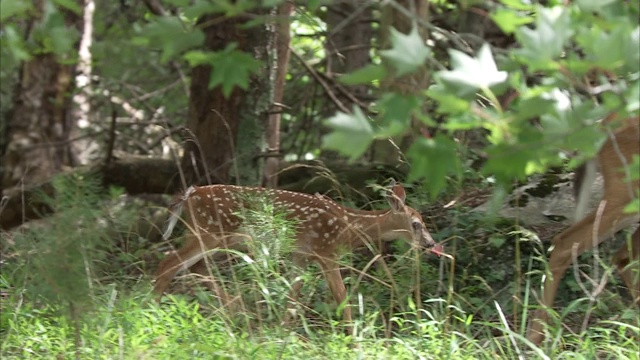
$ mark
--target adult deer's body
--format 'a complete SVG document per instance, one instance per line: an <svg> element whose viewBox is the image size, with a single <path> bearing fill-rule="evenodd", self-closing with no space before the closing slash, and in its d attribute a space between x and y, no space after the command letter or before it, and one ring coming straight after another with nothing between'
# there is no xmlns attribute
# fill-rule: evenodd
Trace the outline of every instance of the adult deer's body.
<svg viewBox="0 0 640 360"><path fill-rule="evenodd" d="M337 261L339 248L351 248L363 246L370 242L385 241L400 238L425 247L438 254L442 248L433 241L419 213L405 204L405 192L401 185L392 184L388 198L391 209L380 211L365 211L346 208L323 196L268 189L221 185L191 187L171 209L172 213L167 230L163 237L168 240L182 210L186 211L186 224L188 228L185 245L174 254L170 255L161 262L155 274L156 281L154 291L159 299L178 270L189 268L197 264L201 267L205 252L222 248L238 248L248 239L238 212L247 207L246 197L264 196L273 201L274 206L286 209L286 216L296 220L297 230L292 259L295 265L302 267L309 261L316 261L322 269L336 302L340 304L346 300L346 290ZM292 285L292 296L296 296L302 285L299 281ZM344 320L351 322L351 312L348 306L344 310ZM223 302L227 301L225 292L214 286Z"/></svg>
<svg viewBox="0 0 640 360"><path fill-rule="evenodd" d="M611 133L595 159L604 179L603 199L597 209L554 238L549 263L552 275L546 279L541 303L542 307L552 307L561 278L576 256L610 238L618 231L638 222L640 218L639 213L625 214L622 210L637 196L640 180L628 181L629 167L633 160L633 156L640 154L640 118L636 117L625 121L621 128ZM640 258L640 228L633 235L630 244L625 243L617 253L613 259L635 302L640 301L640 282L638 278L638 263L628 266ZM540 343L543 338L543 324L548 321L547 311L543 308L536 313L528 337L533 343ZM583 189L588 188L591 184L582 184ZM612 122L614 117L610 117L605 123ZM579 204L584 203L583 199L578 199ZM585 195L586 191L581 191L581 196Z"/></svg>

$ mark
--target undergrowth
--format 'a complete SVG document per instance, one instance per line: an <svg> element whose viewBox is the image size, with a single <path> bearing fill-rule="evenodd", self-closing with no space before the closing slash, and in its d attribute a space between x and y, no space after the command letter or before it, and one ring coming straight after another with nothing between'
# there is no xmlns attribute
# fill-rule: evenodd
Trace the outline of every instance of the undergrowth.
<svg viewBox="0 0 640 360"><path fill-rule="evenodd" d="M304 272L290 265L291 242L267 242L271 238L291 238L297 224L286 221L286 213L261 200L242 216L255 226L248 230L260 241L250 246L253 257L237 253L232 262L211 271L241 305L234 313L223 309L210 291L195 285L202 281L191 276L177 278L169 295L158 305L150 298L150 278L122 264L135 258L108 244L114 227L127 229L133 210L104 205L121 196L116 192L104 195L86 179L58 180L57 213L44 224L3 235L2 252L0 335L2 359L42 358L149 359L445 359L510 359L559 358L638 359L639 316L615 290L603 292L595 302L578 297L553 314L547 342L538 348L525 339L527 315L532 309L545 266L542 245L527 233L509 223L487 227L474 215L456 217L455 230L445 229L433 233L455 255L456 263L423 255L416 256L408 244L395 243L372 263L373 254L365 252L343 257L345 282L350 290L350 305L353 309L355 334L346 336L340 314L346 304L335 305L320 270L312 267ZM287 301L292 282L303 279L305 284L294 307ZM295 314L292 323L283 324L287 312ZM517 250L523 253L521 261L514 263L513 255ZM586 313L590 313L588 326L581 326Z"/></svg>

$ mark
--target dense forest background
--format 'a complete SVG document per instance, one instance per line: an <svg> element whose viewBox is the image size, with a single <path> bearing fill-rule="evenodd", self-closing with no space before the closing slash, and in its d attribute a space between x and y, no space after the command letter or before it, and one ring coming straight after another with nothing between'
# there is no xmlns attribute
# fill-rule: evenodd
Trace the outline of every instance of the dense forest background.
<svg viewBox="0 0 640 360"><path fill-rule="evenodd" d="M640 13L638 1L607 0L553 1L394 1L58 0L1 0L0 7L0 184L2 355L7 357L114 358L219 357L460 358L562 357L574 352L589 357L637 358L638 315L607 260L615 246L583 256L562 284L551 342L538 348L525 339L528 313L536 304L545 270L548 240L573 221L573 169L595 155L608 134L599 121L612 113L623 119L638 116L640 105ZM340 329L340 307L331 304L324 279L312 270L305 275L304 315L292 329L280 325L289 281L280 270L285 258L256 271L254 262L239 260L218 270L247 305L242 316L225 315L193 276L179 280L163 305L149 304L150 275L165 252L177 246L160 240L171 198L191 185L232 184L270 187L325 195L353 208L384 208L381 189L392 177L406 184L409 205L421 211L435 239L446 246L448 257L438 258L416 253L406 244L390 243L376 255L366 251L346 255L344 273L358 317L358 337L349 339ZM628 166L632 175L640 173L638 160ZM628 210L639 211L637 199Z"/></svg>

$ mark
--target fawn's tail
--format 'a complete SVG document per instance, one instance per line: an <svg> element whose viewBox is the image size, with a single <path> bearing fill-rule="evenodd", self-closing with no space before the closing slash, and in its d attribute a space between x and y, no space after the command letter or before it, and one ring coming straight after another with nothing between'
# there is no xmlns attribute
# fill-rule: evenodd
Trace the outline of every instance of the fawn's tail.
<svg viewBox="0 0 640 360"><path fill-rule="evenodd" d="M174 228L178 221L182 213L183 209L183 205L190 195L195 191L195 187L191 185L185 192L178 200L169 206L170 216L166 222L166 226L165 230L163 234L163 240L168 240L172 233Z"/></svg>

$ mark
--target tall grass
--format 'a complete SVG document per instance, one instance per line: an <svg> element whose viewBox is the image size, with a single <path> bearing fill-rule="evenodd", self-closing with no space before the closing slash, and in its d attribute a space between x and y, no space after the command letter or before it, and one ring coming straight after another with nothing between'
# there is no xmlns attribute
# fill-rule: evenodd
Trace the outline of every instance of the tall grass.
<svg viewBox="0 0 640 360"><path fill-rule="evenodd" d="M374 257L370 254L347 255L342 258L355 320L355 335L344 334L340 312L346 304L336 307L321 273L315 266L303 271L290 265L290 254L297 223L287 219L287 212L264 199L254 199L248 210L240 212L254 241L248 243L247 253L231 251L232 262L210 260L211 272L241 304L234 312L221 308L211 292L187 285L183 276L160 306L149 300L150 277L132 275L123 270L108 237L115 221L124 229L133 216L115 216L106 204L115 195L101 194L90 179L61 179L56 214L43 225L3 235L3 263L0 281L2 300L0 318L1 357L9 359L36 358L155 359L326 359L478 359L585 358L638 359L639 317L637 311L623 311L627 304L616 293L604 292L605 301L576 300L557 313L548 330L550 339L539 348L526 341L524 323L540 276L531 268L544 266L532 260L521 262L523 278L514 278L513 264L502 264L495 257L508 241L519 241L527 237L513 230L487 229L492 234L484 244L464 233L466 225L471 233L480 227L470 218L459 220L457 233L439 232L440 236L457 237L457 244L455 268L434 258L416 257L408 245L396 243L391 254ZM594 309L590 325L583 333L572 333L575 312L590 304ZM287 299L293 282L300 278L306 282L294 307ZM295 321L284 326L285 314L293 310ZM479 258L494 261L480 260L481 273L470 266ZM505 287L495 292L496 282Z"/></svg>

